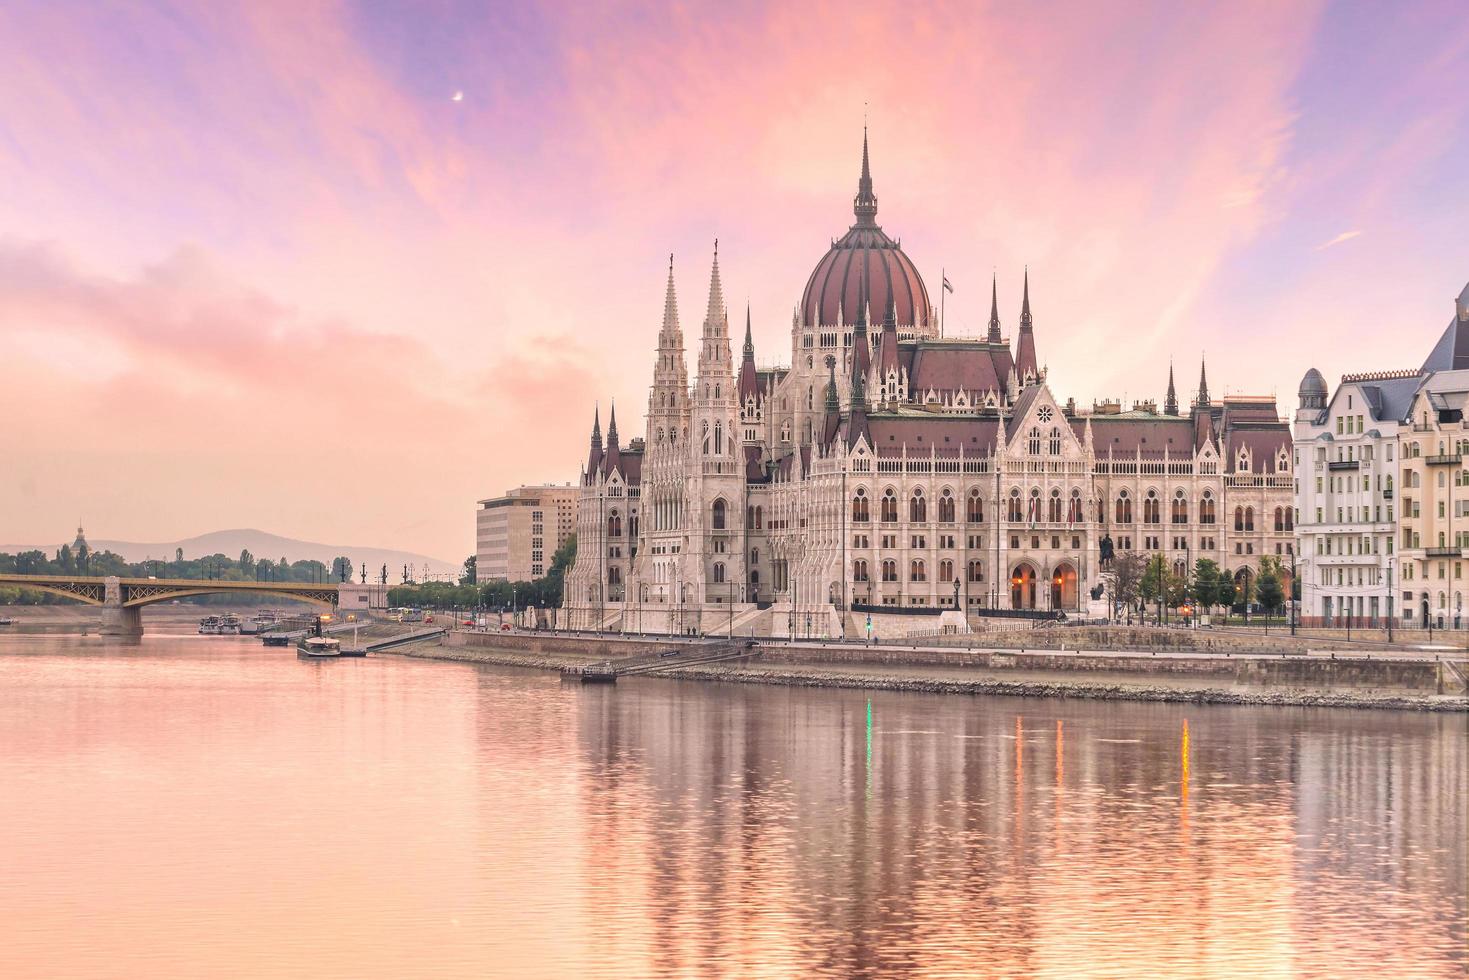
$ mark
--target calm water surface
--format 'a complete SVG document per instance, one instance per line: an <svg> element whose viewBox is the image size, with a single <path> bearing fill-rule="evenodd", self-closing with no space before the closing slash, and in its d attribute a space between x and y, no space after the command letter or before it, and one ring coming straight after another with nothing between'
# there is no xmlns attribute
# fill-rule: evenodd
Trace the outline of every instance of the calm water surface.
<svg viewBox="0 0 1469 980"><path fill-rule="evenodd" d="M247 639L151 636L132 648L79 637L0 637L0 976L805 976L1083 975L1464 977L1466 969L1466 724L1463 716L972 698L631 681L612 687L565 686L547 674L390 658L308 664Z"/></svg>

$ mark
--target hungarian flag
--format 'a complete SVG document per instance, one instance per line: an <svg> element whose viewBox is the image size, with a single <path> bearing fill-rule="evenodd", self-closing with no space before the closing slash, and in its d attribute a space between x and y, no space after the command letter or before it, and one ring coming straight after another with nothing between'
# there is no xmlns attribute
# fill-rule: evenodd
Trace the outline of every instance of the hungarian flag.
<svg viewBox="0 0 1469 980"><path fill-rule="evenodd" d="M944 289L950 293L954 293L954 289L949 281L945 275L942 279L942 285Z"/></svg>

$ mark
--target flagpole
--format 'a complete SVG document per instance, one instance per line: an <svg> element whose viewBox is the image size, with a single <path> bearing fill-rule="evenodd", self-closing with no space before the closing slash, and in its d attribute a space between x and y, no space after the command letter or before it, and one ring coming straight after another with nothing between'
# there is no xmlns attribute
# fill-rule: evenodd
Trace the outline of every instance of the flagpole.
<svg viewBox="0 0 1469 980"><path fill-rule="evenodd" d="M941 307L940 330L940 339L944 338L944 316L947 287L946 270L941 266Z"/></svg>

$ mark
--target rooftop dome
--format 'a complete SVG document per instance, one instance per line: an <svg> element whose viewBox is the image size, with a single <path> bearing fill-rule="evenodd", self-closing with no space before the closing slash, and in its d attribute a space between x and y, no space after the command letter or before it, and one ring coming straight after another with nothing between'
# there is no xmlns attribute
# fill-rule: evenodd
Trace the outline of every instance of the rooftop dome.
<svg viewBox="0 0 1469 980"><path fill-rule="evenodd" d="M1324 408L1328 393L1328 386L1322 374L1314 367L1309 369L1303 377L1298 392L1301 408Z"/></svg>
<svg viewBox="0 0 1469 980"><path fill-rule="evenodd" d="M896 303L896 322L904 327L927 323L931 309L927 290L912 260L876 223L877 199L873 192L869 166L866 133L864 129L862 171L854 206L856 221L846 234L834 243L815 268L806 286L799 311L803 322L830 325L854 322L862 299L862 290L865 283L871 323L881 323L890 305Z"/></svg>

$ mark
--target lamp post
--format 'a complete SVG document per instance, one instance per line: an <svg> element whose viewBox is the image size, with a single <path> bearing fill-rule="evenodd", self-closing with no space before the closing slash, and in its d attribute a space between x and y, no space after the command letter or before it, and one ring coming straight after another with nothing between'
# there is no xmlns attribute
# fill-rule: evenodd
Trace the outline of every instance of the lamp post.
<svg viewBox="0 0 1469 980"><path fill-rule="evenodd" d="M1290 626L1291 634L1294 638L1297 632L1297 605L1292 594L1288 594L1287 599L1291 606ZM1291 578L1291 593L1295 592L1298 587L1296 555L1292 549Z"/></svg>
<svg viewBox="0 0 1469 980"><path fill-rule="evenodd" d="M1393 597L1392 574L1392 559L1388 558L1386 565L1386 575L1387 591L1386 600L1387 622L1387 634L1389 643L1393 642Z"/></svg>

